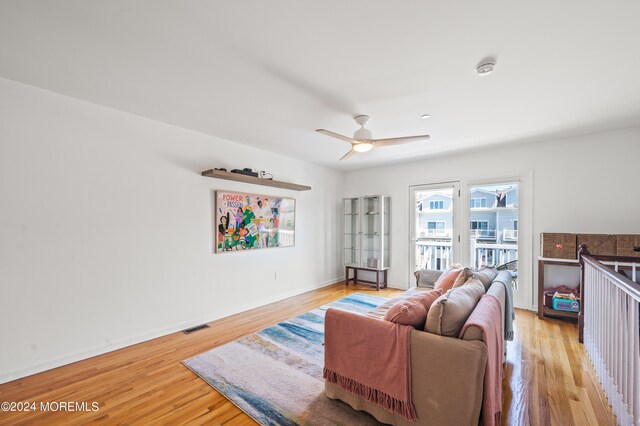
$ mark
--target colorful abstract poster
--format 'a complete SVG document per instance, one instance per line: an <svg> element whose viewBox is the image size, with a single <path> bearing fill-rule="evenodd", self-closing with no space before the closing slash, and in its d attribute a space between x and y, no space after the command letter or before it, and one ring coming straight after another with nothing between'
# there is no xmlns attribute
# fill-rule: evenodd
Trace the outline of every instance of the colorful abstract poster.
<svg viewBox="0 0 640 426"><path fill-rule="evenodd" d="M256 194L216 191L216 252L238 251L278 247L287 247L294 246L295 240L295 199Z"/></svg>

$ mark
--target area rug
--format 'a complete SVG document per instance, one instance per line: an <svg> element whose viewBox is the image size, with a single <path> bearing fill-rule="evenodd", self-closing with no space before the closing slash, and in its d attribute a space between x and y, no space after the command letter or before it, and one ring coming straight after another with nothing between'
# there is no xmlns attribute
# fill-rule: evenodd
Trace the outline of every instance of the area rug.
<svg viewBox="0 0 640 426"><path fill-rule="evenodd" d="M324 316L327 308L331 307L364 314L390 299L355 292L349 296L230 343L183 361L185 365L259 423L265 425L369 425L378 423L367 413L354 410L343 402L329 399L324 393L324 381L322 377L324 358Z"/></svg>

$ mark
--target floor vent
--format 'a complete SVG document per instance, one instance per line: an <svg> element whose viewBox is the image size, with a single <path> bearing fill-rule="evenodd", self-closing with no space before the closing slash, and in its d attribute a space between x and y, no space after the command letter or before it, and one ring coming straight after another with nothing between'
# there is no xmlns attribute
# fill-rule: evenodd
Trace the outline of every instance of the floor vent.
<svg viewBox="0 0 640 426"><path fill-rule="evenodd" d="M186 334L188 334L207 328L209 328L209 325L205 324L200 325L196 326L183 330L182 332Z"/></svg>

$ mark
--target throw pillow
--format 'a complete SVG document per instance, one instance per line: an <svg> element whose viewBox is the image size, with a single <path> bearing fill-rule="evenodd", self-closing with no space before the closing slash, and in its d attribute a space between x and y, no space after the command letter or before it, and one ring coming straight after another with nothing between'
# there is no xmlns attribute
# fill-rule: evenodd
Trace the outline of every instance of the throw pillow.
<svg viewBox="0 0 640 426"><path fill-rule="evenodd" d="M471 278L465 285L452 289L445 294L439 297L432 305L428 313L425 327L425 331L435 334L451 337L458 337L464 324L476 306L481 297L485 292L483 284L477 279Z"/></svg>
<svg viewBox="0 0 640 426"><path fill-rule="evenodd" d="M454 268L449 268L439 277L434 286L434 289L440 289L445 292L452 288L455 281L462 269Z"/></svg>
<svg viewBox="0 0 640 426"><path fill-rule="evenodd" d="M436 299L442 295L442 289L436 290L431 290L415 294L406 298L406 300L417 302L424 306L427 313L429 312L431 306Z"/></svg>
<svg viewBox="0 0 640 426"><path fill-rule="evenodd" d="M494 268L484 268L482 269L473 271L473 277L479 280L484 286L486 291L490 286L492 282L498 274L497 270Z"/></svg>
<svg viewBox="0 0 640 426"><path fill-rule="evenodd" d="M417 287L434 288L435 283L442 274L442 271L434 270L423 269L415 271L416 283Z"/></svg>
<svg viewBox="0 0 640 426"><path fill-rule="evenodd" d="M452 288L456 288L460 286L465 284L469 278L473 275L473 271L469 268L465 267L459 274L454 283L452 287Z"/></svg>
<svg viewBox="0 0 640 426"><path fill-rule="evenodd" d="M414 301L408 300L410 298L406 298L399 301L390 308L384 316L384 320L400 324L411 326L418 329L423 329L427 315L425 308L422 303Z"/></svg>

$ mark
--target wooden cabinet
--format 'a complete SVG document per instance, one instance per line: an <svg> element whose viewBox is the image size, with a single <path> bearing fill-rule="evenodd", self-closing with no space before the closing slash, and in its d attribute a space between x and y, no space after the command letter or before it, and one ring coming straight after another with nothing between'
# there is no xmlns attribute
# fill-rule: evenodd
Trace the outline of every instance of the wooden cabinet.
<svg viewBox="0 0 640 426"><path fill-rule="evenodd" d="M554 287L563 284L569 287L578 287L580 282L580 265L577 259L560 259L539 257L538 262L538 315L541 320L547 317L558 317L578 319L578 312L572 312L556 310L549 305L545 306L544 289Z"/></svg>

